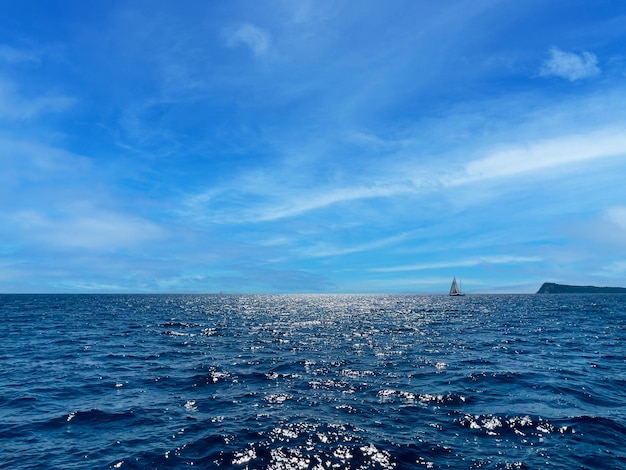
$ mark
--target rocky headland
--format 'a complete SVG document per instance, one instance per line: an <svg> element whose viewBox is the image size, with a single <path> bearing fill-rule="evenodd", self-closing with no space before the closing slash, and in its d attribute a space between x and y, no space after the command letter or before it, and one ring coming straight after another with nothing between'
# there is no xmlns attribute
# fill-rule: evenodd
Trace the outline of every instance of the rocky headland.
<svg viewBox="0 0 626 470"><path fill-rule="evenodd" d="M545 282L537 292L537 294L585 294L589 293L596 294L626 294L626 288L618 287L607 287L585 286L578 286Z"/></svg>

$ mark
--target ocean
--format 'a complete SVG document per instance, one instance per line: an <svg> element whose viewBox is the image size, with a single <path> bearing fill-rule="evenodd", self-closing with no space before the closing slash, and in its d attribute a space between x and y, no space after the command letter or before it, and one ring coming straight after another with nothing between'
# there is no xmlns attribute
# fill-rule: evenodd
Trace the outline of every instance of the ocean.
<svg viewBox="0 0 626 470"><path fill-rule="evenodd" d="M0 358L0 468L21 469L416 469L626 469L626 295L469 295L465 297L385 295L0 295L0 317L4 330Z"/></svg>

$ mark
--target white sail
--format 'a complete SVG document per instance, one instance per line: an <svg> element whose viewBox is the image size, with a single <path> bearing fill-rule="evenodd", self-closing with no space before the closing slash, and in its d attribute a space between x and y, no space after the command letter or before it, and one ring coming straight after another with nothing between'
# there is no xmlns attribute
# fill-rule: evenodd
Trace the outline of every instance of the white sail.
<svg viewBox="0 0 626 470"><path fill-rule="evenodd" d="M462 296L464 295L458 287L456 282L456 278L454 277L449 293L450 296Z"/></svg>
<svg viewBox="0 0 626 470"><path fill-rule="evenodd" d="M455 295L459 293L456 281L456 278L454 278L449 292L449 295Z"/></svg>

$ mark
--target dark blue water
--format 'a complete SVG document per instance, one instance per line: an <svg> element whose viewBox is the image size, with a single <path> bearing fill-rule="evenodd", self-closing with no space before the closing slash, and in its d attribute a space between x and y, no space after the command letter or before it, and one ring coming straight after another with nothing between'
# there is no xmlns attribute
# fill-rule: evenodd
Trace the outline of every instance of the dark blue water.
<svg viewBox="0 0 626 470"><path fill-rule="evenodd" d="M1 295L0 304L3 338L0 353L0 468L125 468L331 469L452 468L459 469L626 468L626 295L553 295L444 297L440 296L275 296Z"/></svg>

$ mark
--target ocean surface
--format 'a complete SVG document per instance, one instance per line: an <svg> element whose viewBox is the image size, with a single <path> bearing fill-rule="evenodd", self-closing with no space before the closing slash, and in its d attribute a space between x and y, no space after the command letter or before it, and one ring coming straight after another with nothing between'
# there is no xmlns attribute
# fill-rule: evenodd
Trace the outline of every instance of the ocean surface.
<svg viewBox="0 0 626 470"><path fill-rule="evenodd" d="M0 351L0 469L166 469L211 468L234 469L540 469L626 469L626 295L480 295L452 298L445 296L275 295L0 295L0 313L3 335Z"/></svg>

